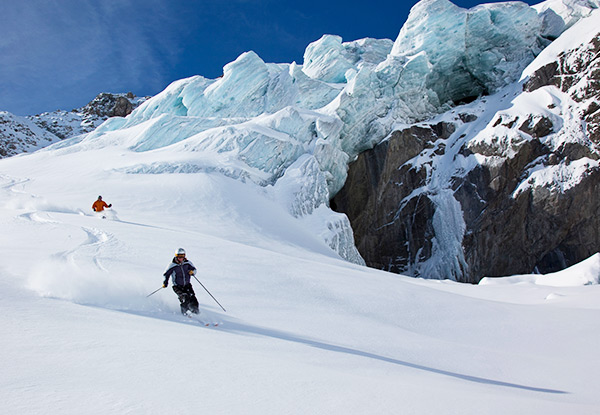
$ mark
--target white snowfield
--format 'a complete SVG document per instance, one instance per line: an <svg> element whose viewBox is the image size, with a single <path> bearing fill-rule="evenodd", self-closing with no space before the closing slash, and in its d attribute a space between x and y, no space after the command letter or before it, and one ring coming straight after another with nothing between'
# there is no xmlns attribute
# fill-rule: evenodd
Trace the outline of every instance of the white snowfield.
<svg viewBox="0 0 600 415"><path fill-rule="evenodd" d="M41 152L0 161L0 330L0 397L6 414L200 414L432 414L596 414L600 409L600 398L595 388L600 366L595 348L600 340L600 291L598 257L553 277L550 285L540 285L541 276L517 279L515 284L463 285L447 281L418 280L362 267L342 260L315 234L258 185L240 182L217 173L130 175L122 170L147 155L109 147L78 153ZM228 312L224 312L194 280L204 319L222 323L218 328L206 328L179 315L178 300L169 286L147 299L147 295L162 286L162 274L178 247L184 247L199 269L198 277ZM105 220L90 212L98 193L114 207Z"/></svg>
<svg viewBox="0 0 600 415"><path fill-rule="evenodd" d="M306 52L314 58L304 73L299 66L265 65L254 53L245 54L227 67L221 81L211 82L200 77L176 82L126 119L112 119L93 133L62 142L40 152L0 160L0 414L344 414L529 414L600 414L600 395L595 391L600 369L597 346L600 342L600 260L598 254L563 272L547 276L514 276L477 285L411 278L372 269L340 259L355 256L347 219L325 207L330 193L344 177L335 174L362 144L330 139L337 136L359 137L358 131L342 131L341 114L320 106L339 92L342 70L349 89L337 103L359 113L346 99L371 77L361 71L383 59L393 46L396 59L405 52L390 41L359 41L342 47L338 38L325 37ZM203 319L221 325L207 328L179 314L179 303L171 288L161 289L164 272L178 247L185 247L202 283L228 311L223 312L199 283L193 280ZM104 219L90 210L98 195L113 206ZM277 88L294 83L301 108L277 99L292 99ZM232 98L244 75L253 80L241 103ZM336 49L341 59L319 61L320 49ZM404 75L417 74L422 54L406 62L416 65ZM268 100L259 90L275 78ZM259 109L258 114L241 114L243 105ZM281 105L275 114L259 114ZM525 7L513 4L510 15ZM441 163L440 172L456 167ZM223 118L208 116L223 111Z"/></svg>

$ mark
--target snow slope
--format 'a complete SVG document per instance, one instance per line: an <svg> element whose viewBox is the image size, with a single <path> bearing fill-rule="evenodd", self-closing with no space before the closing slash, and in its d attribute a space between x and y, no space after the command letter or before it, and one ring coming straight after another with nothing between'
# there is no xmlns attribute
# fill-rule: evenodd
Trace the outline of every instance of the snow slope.
<svg viewBox="0 0 600 415"><path fill-rule="evenodd" d="M315 175L317 162L331 161L327 169L345 169L346 154L329 138L343 127L327 111L317 114L318 96L330 98L339 93L338 76L343 69L356 93L365 80L351 71L316 60L308 72L325 80L308 79L299 67L266 64L250 52L228 66L221 81L209 82L200 76L176 82L128 118L109 121L92 134L68 140L37 153L0 160L0 397L4 414L190 414L207 413L218 414L598 414L600 398L594 389L600 367L595 347L600 340L598 257L544 280L541 276L513 277L494 284L471 285L415 279L370 269L342 260L330 246L343 235L344 221L324 207L333 176ZM204 319L223 324L209 329L180 315L177 299L170 287L146 296L161 287L163 272L178 247L184 247L199 270L198 277L228 311L222 311L198 283L194 282ZM343 46L339 38L325 37L313 46L334 49L359 69L376 64L392 44L371 40ZM267 110L282 107L277 113L249 118L238 112L242 105L257 101ZM114 206L105 220L91 213L91 203L100 195ZM241 81L247 100L223 107ZM294 79L300 83L293 98L281 92ZM269 99L259 99L266 80L272 80ZM284 98L303 102L304 108L291 108ZM206 115L207 110L227 113L221 120ZM300 181L303 176L315 178L314 183ZM250 160L248 153L266 156Z"/></svg>
<svg viewBox="0 0 600 415"><path fill-rule="evenodd" d="M600 340L600 285L548 286L532 284L472 285L413 279L366 268L342 260L301 220L291 215L266 188L205 170L190 173L134 174L129 167L165 159L160 151L135 153L124 144L80 151L52 150L0 160L0 265L0 399L6 414L165 414L400 414L596 414L600 408L600 399L594 388L600 363L594 348ZM226 309L224 313L200 286L194 282L204 318L223 323L219 328L206 328L179 315L177 298L170 288L145 297L162 285L162 274L177 247L184 247L199 270L199 278ZM115 207L108 219L97 218L89 211L98 194ZM185 161L185 154L172 151L170 162Z"/></svg>

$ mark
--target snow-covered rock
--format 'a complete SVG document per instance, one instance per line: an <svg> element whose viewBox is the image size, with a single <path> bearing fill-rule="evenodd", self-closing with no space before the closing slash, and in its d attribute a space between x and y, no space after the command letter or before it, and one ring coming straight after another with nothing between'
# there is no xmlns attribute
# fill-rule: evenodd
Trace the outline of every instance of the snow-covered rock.
<svg viewBox="0 0 600 415"><path fill-rule="evenodd" d="M86 105L84 107L70 111L59 110L26 117L42 128L51 132L62 139L68 138L91 132L104 122L107 119L111 117L124 117L128 115L138 106L145 101L148 97L136 97L131 93L123 94L101 93Z"/></svg>
<svg viewBox="0 0 600 415"><path fill-rule="evenodd" d="M334 200L336 206L349 214L356 235L358 248L369 265L428 278L446 278L475 282L486 276L500 276L535 272L553 272L583 260L600 251L600 240L598 236L600 201L595 195L600 191L600 140L599 132L600 69L600 11L595 11L587 18L573 25L523 71L522 79L470 104L456 108L418 127L401 127L371 151L362 154L351 168L346 186Z"/></svg>
<svg viewBox="0 0 600 415"><path fill-rule="evenodd" d="M30 152L46 146L59 140L85 134L94 130L106 120L111 117L124 117L128 115L138 106L148 98L146 97L135 97L132 93L122 94L101 93L84 107L70 111L58 110L30 116L21 117L5 112L1 113L3 127L0 131L0 144L4 150L0 151L0 157L12 156L24 152Z"/></svg>
<svg viewBox="0 0 600 415"><path fill-rule="evenodd" d="M47 146L55 142L60 141L58 137L47 130L43 129L28 119L24 117L17 116L8 112L0 111L0 158L13 156L22 153L31 152Z"/></svg>

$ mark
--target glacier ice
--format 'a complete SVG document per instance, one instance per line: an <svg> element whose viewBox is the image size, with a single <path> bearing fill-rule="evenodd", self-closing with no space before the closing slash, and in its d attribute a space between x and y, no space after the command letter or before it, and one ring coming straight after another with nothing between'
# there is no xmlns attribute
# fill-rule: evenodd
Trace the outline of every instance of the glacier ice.
<svg viewBox="0 0 600 415"><path fill-rule="evenodd" d="M312 78L319 79L326 82L339 83L346 82L346 72L353 68L352 63L347 60L343 53L342 38L338 36L325 35L318 41L313 43L308 46L304 55L304 59L303 72Z"/></svg>
<svg viewBox="0 0 600 415"><path fill-rule="evenodd" d="M326 242L328 246L349 261L363 265L365 264L354 244L353 232L348 219L346 215L334 212L329 207L330 196L326 177L314 155L303 154L287 169L283 175L270 189L273 198L286 207L289 212L294 216L301 219L305 225L311 229L315 235L319 235Z"/></svg>
<svg viewBox="0 0 600 415"><path fill-rule="evenodd" d="M414 6L391 51L391 56L408 60L418 57L427 63L405 68L400 80L417 76L426 78L424 88L434 91L440 104L450 101L457 102L472 97L493 92L515 79L529 62L539 53L545 44L540 35L541 23L537 12L524 3L514 2L481 5L468 10L459 7L447 0L424 0Z"/></svg>
<svg viewBox="0 0 600 415"><path fill-rule="evenodd" d="M591 11L600 8L600 0L547 0L532 7L547 21L545 25L547 29L554 28L553 36L556 37L565 30L581 19L590 15ZM557 15L562 21L562 25L556 18Z"/></svg>
<svg viewBox="0 0 600 415"><path fill-rule="evenodd" d="M128 172L162 173L172 171L218 171L241 180L250 180L289 198L285 204L292 215L321 223L318 233L345 258L360 263L348 221L328 208L328 199L342 187L346 179L347 166L361 151L371 148L389 135L395 125L422 121L445 111L457 103L494 92L517 79L523 70L546 45L563 30L598 5L598 0L551 0L534 7L518 2L487 4L464 10L447 0L424 0L414 5L396 40L368 38L345 43L340 36L326 35L306 47L303 64L267 64L253 51L244 53L223 68L223 75L215 80L196 76L174 82L163 91L143 104L125 119L108 120L93 133L70 143L77 148L89 148L118 144L138 153L155 152L165 158L163 162L152 161L129 167ZM454 239L440 236L439 249L447 254L456 249ZM451 200L440 199L440 203L451 204Z"/></svg>
<svg viewBox="0 0 600 415"><path fill-rule="evenodd" d="M368 38L353 42L343 43L341 36L325 35L320 39L310 44L305 51L302 71L311 78L332 83L346 83L352 74L365 65L376 65L385 59L389 53L393 43L387 39L380 40Z"/></svg>

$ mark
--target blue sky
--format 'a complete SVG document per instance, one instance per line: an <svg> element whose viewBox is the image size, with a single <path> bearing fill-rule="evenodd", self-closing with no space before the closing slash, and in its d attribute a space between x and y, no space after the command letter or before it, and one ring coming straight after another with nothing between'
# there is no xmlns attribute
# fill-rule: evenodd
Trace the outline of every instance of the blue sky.
<svg viewBox="0 0 600 415"><path fill-rule="evenodd" d="M346 42L366 37L395 39L416 0L405 2L394 0L299 0L292 2L281 0L3 0L0 16L0 109L20 115L30 115L58 109L69 110L83 106L101 92L132 92L137 95L155 95L175 80L194 75L214 78L222 74L222 67L245 51L254 50L265 62L288 63L295 61L301 65L305 47L325 34L340 35ZM455 0L455 4L468 9L481 1Z"/></svg>

